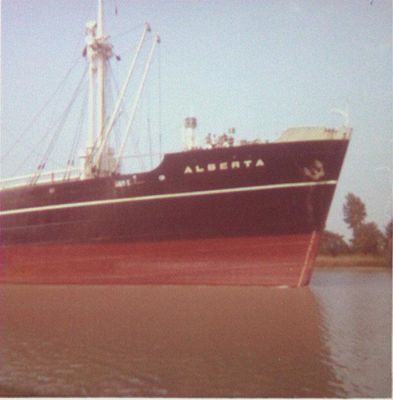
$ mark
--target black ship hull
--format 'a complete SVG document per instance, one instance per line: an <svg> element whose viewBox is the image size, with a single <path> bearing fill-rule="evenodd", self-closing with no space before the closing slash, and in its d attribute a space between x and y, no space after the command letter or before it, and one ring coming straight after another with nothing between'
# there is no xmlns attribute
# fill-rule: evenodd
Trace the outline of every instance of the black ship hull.
<svg viewBox="0 0 393 400"><path fill-rule="evenodd" d="M31 280L55 282L83 281L83 272L80 276L71 272L76 262L71 256L102 254L101 261L90 266L84 277L89 282L106 281L100 274L108 270L119 274L115 281L133 283L282 284L290 286L301 286L308 283L320 236L324 227L349 140L315 140L306 141L257 144L233 147L168 154L158 168L150 172L74 181L56 182L6 189L1 192L0 226L3 257L2 280L18 280L17 269L36 260L56 254L63 260L66 254L71 255L66 265L52 261L50 265L31 267ZM122 268L112 261L115 253L126 257Z"/></svg>

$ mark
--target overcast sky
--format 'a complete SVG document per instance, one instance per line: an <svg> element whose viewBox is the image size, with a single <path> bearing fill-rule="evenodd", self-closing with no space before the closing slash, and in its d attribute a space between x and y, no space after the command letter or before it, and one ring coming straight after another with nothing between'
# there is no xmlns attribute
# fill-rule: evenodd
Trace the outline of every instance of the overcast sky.
<svg viewBox="0 0 393 400"><path fill-rule="evenodd" d="M112 68L114 73L128 67L129 52L135 45L146 21L161 35L162 41L152 72L153 83L143 104L152 103L151 120L157 112L157 96L153 90L160 81L161 126L163 149L167 151L179 150L181 146L181 129L184 117L192 113L198 118L198 129L201 143L207 131L219 133L236 126L238 138L258 138L271 140L288 127L311 125L333 127L341 126L344 118L330 112L334 108L343 109L348 106L354 132L328 221L327 228L348 235L348 231L342 220L342 207L346 193L353 192L366 203L369 221L376 221L381 228L385 226L391 216L392 142L392 7L390 0L284 0L150 1L108 0L106 4L106 31L111 34L115 52L123 59ZM79 60L82 72L84 65L82 54L85 22L95 18L96 0L2 0L2 152L3 156L50 97L75 60ZM35 142L45 134L37 121L36 128L29 130L22 144L13 148L13 154L2 161L2 175L28 173L32 165L26 158ZM75 73L74 88L80 76ZM72 142L72 138L65 138L64 143ZM159 122L152 122L153 131Z"/></svg>

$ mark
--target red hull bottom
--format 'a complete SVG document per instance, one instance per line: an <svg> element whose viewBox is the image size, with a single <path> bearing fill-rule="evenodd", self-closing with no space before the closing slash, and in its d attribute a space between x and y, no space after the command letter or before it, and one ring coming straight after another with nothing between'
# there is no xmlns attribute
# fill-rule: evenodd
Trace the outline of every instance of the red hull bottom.
<svg viewBox="0 0 393 400"><path fill-rule="evenodd" d="M183 284L206 285L255 285L300 287L309 284L313 264L317 251L320 233L314 232L309 234L215 239L184 240L180 241L128 243L98 244L36 245L15 245L2 248L0 276L0 282L7 283L86 284Z"/></svg>

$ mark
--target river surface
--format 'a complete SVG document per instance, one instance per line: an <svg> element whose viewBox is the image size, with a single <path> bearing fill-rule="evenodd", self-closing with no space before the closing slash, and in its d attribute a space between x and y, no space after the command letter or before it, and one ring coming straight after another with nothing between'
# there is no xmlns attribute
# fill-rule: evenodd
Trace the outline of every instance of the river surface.
<svg viewBox="0 0 393 400"><path fill-rule="evenodd" d="M188 286L74 285L0 285L0 396L63 396L254 397L392 397L391 374L392 279L390 270L371 268L316 269L310 287L298 289L251 287Z"/></svg>

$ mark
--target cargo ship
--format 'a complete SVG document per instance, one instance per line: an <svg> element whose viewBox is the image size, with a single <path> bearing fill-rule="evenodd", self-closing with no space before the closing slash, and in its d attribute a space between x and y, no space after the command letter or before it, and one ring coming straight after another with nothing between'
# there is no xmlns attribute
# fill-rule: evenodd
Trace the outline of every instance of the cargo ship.
<svg viewBox="0 0 393 400"><path fill-rule="evenodd" d="M102 0L98 0L97 20L86 24L86 46L83 53L88 62L89 94L89 119L88 144L82 159L82 164L76 175L45 172L43 163L32 176L3 181L0 193L1 282L74 283L183 284L304 286L309 283L316 254L352 131L346 126L336 129L320 127L288 128L273 142L239 142L234 139L233 129L217 140L209 136L205 147L196 147L194 133L197 122L195 117L185 118L185 147L183 151L165 154L158 166L147 172L122 173L121 160L126 138L117 153L109 144L109 137L121 111L122 99L133 71L132 63L112 113L105 110L106 65L114 54L103 26ZM137 95L141 93L154 51L161 39L155 36ZM146 24L137 51L151 28ZM129 119L131 125L134 113L133 109Z"/></svg>

